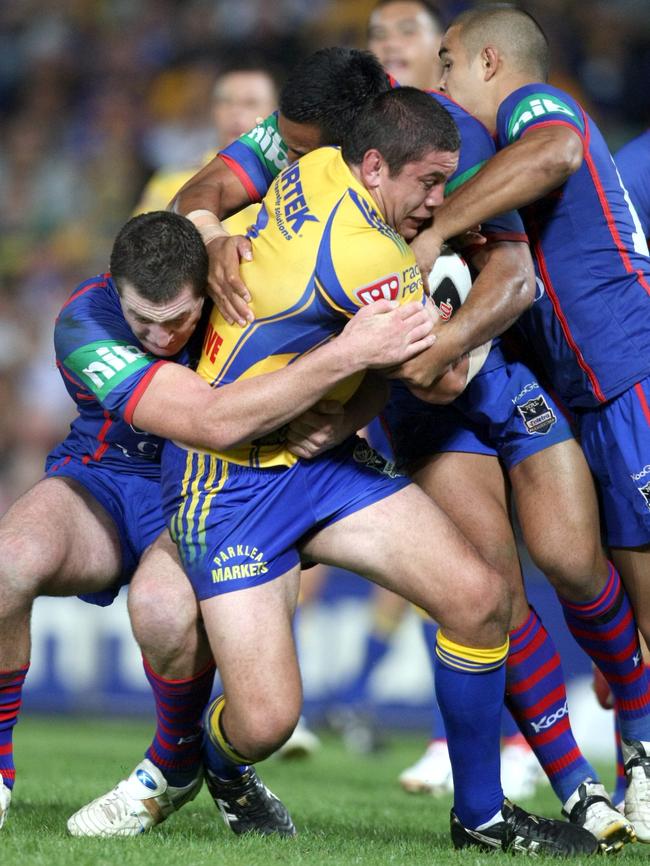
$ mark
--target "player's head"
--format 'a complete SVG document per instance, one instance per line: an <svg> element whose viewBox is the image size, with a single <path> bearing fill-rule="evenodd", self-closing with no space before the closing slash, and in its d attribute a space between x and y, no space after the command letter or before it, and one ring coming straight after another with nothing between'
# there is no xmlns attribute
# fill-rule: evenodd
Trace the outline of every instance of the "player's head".
<svg viewBox="0 0 650 866"><path fill-rule="evenodd" d="M491 4L466 11L455 19L443 37L440 53L443 69L440 88L482 121L491 129L495 128L498 106L513 90L527 83L546 80L548 76L549 48L545 34L530 14L509 4Z"/></svg>
<svg viewBox="0 0 650 866"><path fill-rule="evenodd" d="M414 88L406 87L392 90L374 97L362 111L343 143L343 157L377 203L386 221L409 240L433 214L434 208L442 203L445 182L457 168L460 139L458 130L449 113L433 97Z"/></svg>
<svg viewBox="0 0 650 866"><path fill-rule="evenodd" d="M289 162L322 145L340 144L361 109L371 97L390 88L389 78L374 55L368 52L350 48L334 47L319 50L295 66L289 75L280 93L279 108L279 128L288 148Z"/></svg>
<svg viewBox="0 0 650 866"><path fill-rule="evenodd" d="M215 82L213 94L212 116L217 135L219 149L223 148L253 127L263 118L271 114L277 103L278 96L276 83L271 73L266 69L258 65L237 64L223 71Z"/></svg>
<svg viewBox="0 0 650 866"><path fill-rule="evenodd" d="M131 218L119 232L113 246L110 262L110 271L119 295L124 316L133 333L148 352L163 357L172 356L183 348L200 319L207 281L208 267L208 256L200 234L191 222L184 217L167 211L155 211Z"/></svg>
<svg viewBox="0 0 650 866"><path fill-rule="evenodd" d="M384 67L401 84L427 89L435 89L438 85L441 70L438 54L444 29L439 8L430 0L379 0L371 13L368 24L367 46L376 55Z"/></svg>

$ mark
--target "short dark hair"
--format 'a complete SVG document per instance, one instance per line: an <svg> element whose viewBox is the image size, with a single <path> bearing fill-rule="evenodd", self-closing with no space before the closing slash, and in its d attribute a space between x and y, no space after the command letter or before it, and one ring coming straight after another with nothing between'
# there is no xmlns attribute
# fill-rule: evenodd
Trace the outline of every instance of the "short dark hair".
<svg viewBox="0 0 650 866"><path fill-rule="evenodd" d="M295 66L289 75L280 93L279 105L280 111L288 120L298 123L310 123L320 127L322 145L340 144L361 109L372 96L390 89L390 79L377 59L371 52L351 48L333 47L319 50Z"/></svg>
<svg viewBox="0 0 650 866"><path fill-rule="evenodd" d="M376 96L367 104L344 140L342 149L343 157L349 164L360 165L365 153L372 148L377 149L386 161L391 175L397 174L406 163L418 161L429 151L454 152L460 148L460 137L456 124L445 108L431 95L412 87L401 87Z"/></svg>
<svg viewBox="0 0 650 866"><path fill-rule="evenodd" d="M145 299L153 303L165 303L175 298L186 285L190 284L197 298L206 291L208 271L208 255L200 234L192 222L185 217L169 211L153 211L133 217L122 228L115 239L110 258L110 272L119 293L123 291L123 285L126 281Z"/></svg>
<svg viewBox="0 0 650 866"><path fill-rule="evenodd" d="M492 3L467 10L456 17L449 26L459 26L460 38L471 60L486 43L493 41L511 58L517 71L528 73L539 80L547 81L549 71L549 43L543 29L530 13L509 3Z"/></svg>
<svg viewBox="0 0 650 866"><path fill-rule="evenodd" d="M439 6L431 0L378 0L373 7L371 13L385 6L391 5L397 2L413 2L422 8L431 20L432 24L443 32L445 28L445 18Z"/></svg>

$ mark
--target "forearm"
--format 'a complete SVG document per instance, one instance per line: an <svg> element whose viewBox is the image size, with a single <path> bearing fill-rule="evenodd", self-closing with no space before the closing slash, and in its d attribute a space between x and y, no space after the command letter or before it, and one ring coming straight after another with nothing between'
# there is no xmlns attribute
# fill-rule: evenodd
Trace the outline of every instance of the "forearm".
<svg viewBox="0 0 650 866"><path fill-rule="evenodd" d="M241 442L264 435L284 425L324 396L332 387L359 370L358 364L334 340L278 371L238 381L215 389L190 370L175 364L161 365L134 410L132 422L139 428L160 436L176 440L193 447L216 450L226 450Z"/></svg>
<svg viewBox="0 0 650 866"><path fill-rule="evenodd" d="M432 228L423 232L445 241L497 215L521 208L560 187L582 162L582 143L577 133L562 127L546 127L532 130L521 139L500 151L472 178L466 182L436 210Z"/></svg>
<svg viewBox="0 0 650 866"><path fill-rule="evenodd" d="M531 255L527 244L518 242L501 242L479 248L472 258L472 263L479 271L467 300L454 314L441 331L438 339L440 358L450 363L459 357L506 331L533 302L535 287L535 273Z"/></svg>
<svg viewBox="0 0 650 866"><path fill-rule="evenodd" d="M223 219L232 213L251 203L243 186L234 173L230 170L218 155L184 184L170 204L174 211L183 215L187 215L196 210L208 210L219 219Z"/></svg>

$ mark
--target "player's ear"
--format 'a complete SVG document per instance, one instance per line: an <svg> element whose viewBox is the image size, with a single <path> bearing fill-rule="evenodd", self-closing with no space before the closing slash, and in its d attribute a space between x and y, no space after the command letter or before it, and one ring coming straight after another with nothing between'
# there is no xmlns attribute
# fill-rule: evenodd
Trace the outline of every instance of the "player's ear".
<svg viewBox="0 0 650 866"><path fill-rule="evenodd" d="M485 81L489 81L494 75L498 67L499 59L499 54L498 49L492 46L488 45L483 50L481 54L482 69Z"/></svg>
<svg viewBox="0 0 650 866"><path fill-rule="evenodd" d="M380 152L375 147L365 151L360 168L362 182L369 189L373 189L379 186L382 174L386 172L386 164Z"/></svg>

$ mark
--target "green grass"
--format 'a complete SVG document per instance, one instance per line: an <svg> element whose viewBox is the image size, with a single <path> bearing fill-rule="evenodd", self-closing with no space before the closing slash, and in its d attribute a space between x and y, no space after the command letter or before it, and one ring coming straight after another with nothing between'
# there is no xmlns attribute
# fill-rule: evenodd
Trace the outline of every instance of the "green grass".
<svg viewBox="0 0 650 866"><path fill-rule="evenodd" d="M294 839L237 838L222 822L205 788L195 800L152 832L133 839L74 839L66 835L66 818L81 805L110 788L136 765L150 737L150 726L143 722L120 720L103 721L56 718L23 718L16 730L17 783L8 820L0 835L0 863L4 866L173 866L298 866L304 864L379 866L385 864L460 864L495 866L512 862L510 855L453 852L448 835L449 802L404 794L396 783L397 773L419 756L425 742L422 736L392 734L386 751L370 757L351 756L335 738L326 737L321 752L306 762L267 761L259 767L263 779L290 807L299 835ZM524 805L546 815L557 816L558 805L550 789L543 789L536 799ZM634 845L620 855L619 862L645 860L650 852L645 846ZM558 862L541 857L537 862Z"/></svg>

